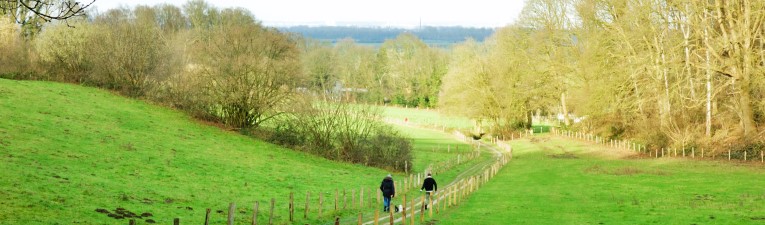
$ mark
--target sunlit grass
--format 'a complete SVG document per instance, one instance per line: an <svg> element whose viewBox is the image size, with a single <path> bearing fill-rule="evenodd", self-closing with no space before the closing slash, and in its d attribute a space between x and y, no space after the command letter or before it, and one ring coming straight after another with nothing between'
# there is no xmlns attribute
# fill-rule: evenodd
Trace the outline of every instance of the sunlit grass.
<svg viewBox="0 0 765 225"><path fill-rule="evenodd" d="M437 217L438 224L761 224L765 218L765 191L761 177L765 174L761 166L737 165L724 162L692 161L673 159L614 159L602 155L603 149L580 143L555 138L533 143L526 140L513 142L515 157L495 178L472 195L461 206Z"/></svg>
<svg viewBox="0 0 765 225"><path fill-rule="evenodd" d="M113 212L116 208L123 208L138 214L149 211L158 224L171 224L174 217L180 217L183 224L198 223L204 220L205 208L211 208L214 214L211 221L218 225L223 223L229 202L235 202L239 206L237 223L242 224L246 222L255 201L261 201L260 221L267 221L267 203L273 197L277 199L276 221L286 221L286 202L290 192L295 192L297 205L304 205L306 191L312 192L314 202L318 192L325 192L328 199L335 190L366 188L374 190L388 171L332 161L280 147L214 127L195 122L184 114L138 100L127 99L102 90L49 82L14 81L0 79L0 177L0 209L0 224L127 224L125 220L118 221L94 210L102 208ZM332 207L330 201L325 199L325 211Z"/></svg>
<svg viewBox="0 0 765 225"><path fill-rule="evenodd" d="M420 109L396 107L382 107L384 117L393 118L402 121L406 120L411 123L423 126L438 127L444 127L448 129L455 129L468 130L473 128L474 122L467 118L456 116L449 116L432 109Z"/></svg>

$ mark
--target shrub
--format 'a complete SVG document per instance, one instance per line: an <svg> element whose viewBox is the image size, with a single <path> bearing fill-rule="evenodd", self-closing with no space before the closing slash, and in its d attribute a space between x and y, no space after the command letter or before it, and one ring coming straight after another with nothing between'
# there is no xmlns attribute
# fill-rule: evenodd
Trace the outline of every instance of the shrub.
<svg viewBox="0 0 765 225"><path fill-rule="evenodd" d="M396 170L403 170L405 160L411 163L412 158L411 153L412 148L408 140L400 135L388 125L381 121L381 112L376 108L370 106L352 105L341 103L331 103L323 102L307 103L294 104L296 110L283 118L274 129L273 136L268 140L300 149L331 159L350 162Z"/></svg>

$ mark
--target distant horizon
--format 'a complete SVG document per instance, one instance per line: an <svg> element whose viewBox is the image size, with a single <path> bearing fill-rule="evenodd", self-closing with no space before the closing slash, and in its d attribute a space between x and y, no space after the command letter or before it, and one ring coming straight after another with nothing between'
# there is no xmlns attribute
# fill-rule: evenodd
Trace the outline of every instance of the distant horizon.
<svg viewBox="0 0 765 225"><path fill-rule="evenodd" d="M458 27L495 28L503 27L512 24L516 20L526 0L514 0L505 2L490 0L474 0L467 2L425 0L417 1L396 0L380 1L362 1L340 0L313 1L295 0L268 1L258 0L248 1L221 0L206 2L211 5L220 8L240 7L250 11L256 19L266 26L277 27L302 26L342 26L403 28L410 29L420 27ZM95 0L92 6L98 12L104 12L111 9L124 6L131 7L138 5L145 5L152 6L160 4L168 4L180 7L189 0L143 0L126 2L122 0ZM89 0L78 0L85 2Z"/></svg>
<svg viewBox="0 0 765 225"><path fill-rule="evenodd" d="M456 27L476 29L497 29L502 27L485 27L475 26L453 25L440 25L424 24L421 26L390 26L386 24L382 23L368 22L339 22L333 25L322 24L318 22L314 23L297 23L293 24L286 22L281 23L277 22L266 23L261 21L265 26L274 27L286 27L284 28L292 27L347 27L370 28L391 28L412 30L420 28L434 27L439 28L451 28Z"/></svg>

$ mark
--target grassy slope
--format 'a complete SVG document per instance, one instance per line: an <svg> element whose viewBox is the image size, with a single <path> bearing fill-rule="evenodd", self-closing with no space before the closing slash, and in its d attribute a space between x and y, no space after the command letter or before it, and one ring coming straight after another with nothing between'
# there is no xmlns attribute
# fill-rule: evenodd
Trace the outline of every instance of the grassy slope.
<svg viewBox="0 0 765 225"><path fill-rule="evenodd" d="M136 100L126 99L101 90L59 83L0 80L0 194L0 224L107 224L122 223L95 212L95 208L104 208L111 211L120 206L136 213L151 212L159 224L170 224L173 217L181 217L184 223L200 223L204 218L204 208L226 210L228 202L237 202L241 211L238 223L243 224L254 201L261 201L262 205L272 197L277 197L277 208L285 209L285 201L290 191L296 192L296 202L304 201L305 192L327 192L339 188L376 187L386 172L378 169L334 162L279 147L212 127L193 122L184 114ZM216 213L211 221L221 224L225 215ZM276 214L280 221L284 221L286 209ZM261 213L260 221L267 220L265 213Z"/></svg>
<svg viewBox="0 0 765 225"><path fill-rule="evenodd" d="M440 224L762 224L765 219L765 182L761 179L765 173L761 166L738 165L722 162L692 161L673 159L632 159L628 160L608 159L602 156L602 149L554 138L549 141L532 144L526 140L514 142L516 157L500 173L496 178L480 189L456 210L449 211L438 218ZM549 156L565 152L572 152L578 158L554 158Z"/></svg>

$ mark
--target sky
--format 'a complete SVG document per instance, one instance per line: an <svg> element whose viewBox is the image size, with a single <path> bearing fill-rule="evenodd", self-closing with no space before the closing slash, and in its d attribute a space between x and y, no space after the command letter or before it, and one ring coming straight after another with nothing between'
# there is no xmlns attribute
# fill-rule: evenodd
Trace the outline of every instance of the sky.
<svg viewBox="0 0 765 225"><path fill-rule="evenodd" d="M250 10L258 20L269 26L284 26L307 25L317 26L324 25L388 26L413 28L420 25L427 26L458 26L481 27L500 27L513 23L518 16L526 0L379 0L237 0L208 0L207 2L220 8L233 7L241 7ZM121 6L150 5L165 3L181 6L187 0L96 0L93 4L100 12ZM85 2L90 0L79 0Z"/></svg>

